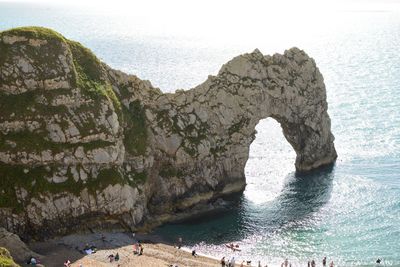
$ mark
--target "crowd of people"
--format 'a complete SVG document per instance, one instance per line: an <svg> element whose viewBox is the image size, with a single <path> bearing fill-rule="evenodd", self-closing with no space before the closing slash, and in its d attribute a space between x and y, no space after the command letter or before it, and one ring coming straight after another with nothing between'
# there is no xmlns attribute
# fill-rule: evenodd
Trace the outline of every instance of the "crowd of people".
<svg viewBox="0 0 400 267"><path fill-rule="evenodd" d="M234 255L231 259L227 260L226 257L222 257L220 261L221 267L234 267L236 262ZM235 244L231 243L229 244L225 244L225 246L229 248L234 252L241 251L239 247L239 244ZM281 263L281 267L292 267L292 265L287 258ZM251 266L251 260L243 260L240 265L240 267L249 266ZM307 262L307 267L316 267L316 263L314 259L313 260ZM327 258L323 257L322 261L322 265L323 267L327 267ZM268 267L267 263L263 266L259 260L258 263L257 267ZM334 267L334 263L332 260L329 265L329 267ZM379 264L380 263L380 259L378 259L377 264L379 260Z"/></svg>
<svg viewBox="0 0 400 267"><path fill-rule="evenodd" d="M307 267L316 267L316 263L314 259L310 261L308 261ZM327 266L327 260L325 256L322 260L322 266L325 267ZM334 263L332 260L329 265L329 267L334 267Z"/></svg>
<svg viewBox="0 0 400 267"><path fill-rule="evenodd" d="M142 243L139 241L135 241L133 245L133 254L139 256L143 255L144 248ZM85 244L84 248L80 251L84 254L89 255L97 252L97 249L94 245L90 246L89 244ZM109 254L107 257L110 263L113 262L117 262L120 260L120 256L118 252L114 255L115 254ZM32 257L31 257L28 264L35 265L38 260ZM64 263L64 267L70 267L71 265L71 261L67 259ZM100 239L104 242L106 242L106 237L102 234ZM135 234L133 234L134 240L135 238ZM82 263L79 267L83 267ZM120 266L119 264L116 266Z"/></svg>
<svg viewBox="0 0 400 267"><path fill-rule="evenodd" d="M222 257L220 261L221 267L235 267L236 261L235 256L232 256L229 260L228 258L227 260L225 256L223 257ZM238 252L241 251L239 244L235 244L231 243L229 244L225 244L226 247L230 249L234 252ZM281 267L292 267L292 265L287 258L281 263ZM251 266L251 260L242 260L240 264L240 267L249 266ZM307 267L316 267L316 263L314 259L313 260L307 262ZM327 267L327 258L323 257L322 261L322 265L323 267ZM178 249L180 249L182 245L182 239L180 236L178 239ZM257 267L268 267L267 263L263 266L259 260L258 263ZM195 257L197 256L196 250L192 249L192 256ZM335 266L333 261L329 262L329 267L333 267ZM381 261L382 260L378 259L377 261L378 265ZM172 264L169 266L174 267L178 265Z"/></svg>
<svg viewBox="0 0 400 267"><path fill-rule="evenodd" d="M235 267L236 261L235 256L233 256L228 260L224 255L220 261L221 267ZM133 245L133 254L138 256L143 255L144 248L140 241L136 241ZM96 252L97 248L93 246L86 244L83 250L86 254L91 254ZM239 244L230 243L225 245L228 248L235 252L241 251ZM109 254L108 258L110 262L119 261L120 257L118 251L116 254ZM333 261L330 261L329 266L327 264L327 258L323 256L322 263L322 267L333 267L335 266ZM292 265L287 258L279 265L282 267L292 267ZM251 260L242 260L239 267L251 266ZM307 262L307 267L316 267L317 265L316 261L313 259ZM27 263L31 265L36 265L38 261L35 257L31 257ZM180 249L183 244L183 240L179 236L176 248ZM72 261L68 260L64 263L64 267L70 267ZM258 261L257 267L268 267L268 264L262 265L261 261ZM193 257L198 257L197 253L194 248L191 253ZM375 262L377 266L381 266L380 265L383 260L379 259ZM170 264L169 267L178 267L178 264ZM89 249L93 253L86 253ZM105 239L102 235L102 240L105 241ZM80 267L84 267L81 264ZM136 236L133 234L134 238Z"/></svg>
<svg viewBox="0 0 400 267"><path fill-rule="evenodd" d="M222 258L220 261L221 267L234 267L236 263L235 257L234 256L229 260L227 260L226 257L222 257ZM292 266L288 259L286 259L281 263L281 267L290 267ZM247 260L248 261L243 260L240 265L240 267L249 266L251 265L251 261ZM311 260L313 261L309 261L307 265L309 267L316 267L316 263L315 260ZM326 267L327 261L325 256L322 260L322 266L325 267ZM261 263L261 261L258 261L258 263L257 267L268 267L267 263L263 266ZM334 264L332 260L329 265L329 267L334 267Z"/></svg>
<svg viewBox="0 0 400 267"><path fill-rule="evenodd" d="M220 261L221 267L234 267L235 265L235 258L234 256L229 260L227 260L224 256ZM290 267L292 266L288 259L286 259L281 263L281 267ZM240 265L240 267L249 266L251 265L251 261L247 260L248 261L243 260ZM313 261L308 261L307 267L316 267L316 263L315 260L311 260ZM325 256L322 260L322 266L325 267L326 267L327 261ZM266 263L264 266L262 266L261 261L258 261L258 263L257 267L269 267L268 266ZM334 267L334 263L332 260L329 265L329 267Z"/></svg>

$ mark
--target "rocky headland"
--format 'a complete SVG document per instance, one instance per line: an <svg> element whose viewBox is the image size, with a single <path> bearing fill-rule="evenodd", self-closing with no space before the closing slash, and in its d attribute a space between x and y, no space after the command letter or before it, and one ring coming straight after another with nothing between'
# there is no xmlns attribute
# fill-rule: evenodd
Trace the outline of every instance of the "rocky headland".
<svg viewBox="0 0 400 267"><path fill-rule="evenodd" d="M113 69L102 62L88 49L77 42L72 41L51 30L37 27L26 27L0 32L0 226L25 238L43 239L82 229L117 227L133 230L154 226L184 215L197 212L196 207L203 206L225 195L242 191L246 185L244 169L249 153L249 147L255 136L255 127L260 120L271 117L280 123L285 137L296 152L295 170L302 172L333 163L337 157L327 109L326 92L323 78L314 61L304 51L294 48L272 56L265 56L259 50L236 57L224 65L216 76L209 76L205 82L190 90L179 90L174 93L163 93L149 82Z"/></svg>

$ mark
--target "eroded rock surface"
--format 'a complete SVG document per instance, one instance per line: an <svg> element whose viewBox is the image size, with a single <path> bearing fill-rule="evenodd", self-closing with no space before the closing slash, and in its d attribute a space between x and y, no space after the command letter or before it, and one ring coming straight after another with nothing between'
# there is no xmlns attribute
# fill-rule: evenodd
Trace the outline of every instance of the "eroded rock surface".
<svg viewBox="0 0 400 267"><path fill-rule="evenodd" d="M41 28L20 28L0 33L0 225L25 237L45 237L68 232L85 227L104 227L117 224L125 228L136 229L145 225L153 225L170 220L179 213L224 195L243 190L245 186L244 168L249 155L249 147L255 136L255 127L261 119L272 117L282 125L284 135L297 153L295 165L298 171L307 171L335 161L336 155L327 111L326 92L322 76L313 60L296 47L288 50L282 55L264 56L259 50L236 57L222 67L217 76L209 76L205 82L190 90L165 95L149 82L113 69L101 62L86 48L50 30Z"/></svg>
<svg viewBox="0 0 400 267"><path fill-rule="evenodd" d="M21 239L15 234L9 232L3 228L0 228L0 251L2 246L3 247L5 248L10 252L13 259L18 262L25 262L31 258L29 257L34 257L38 258L42 256L38 254L29 249L25 243L21 241Z"/></svg>

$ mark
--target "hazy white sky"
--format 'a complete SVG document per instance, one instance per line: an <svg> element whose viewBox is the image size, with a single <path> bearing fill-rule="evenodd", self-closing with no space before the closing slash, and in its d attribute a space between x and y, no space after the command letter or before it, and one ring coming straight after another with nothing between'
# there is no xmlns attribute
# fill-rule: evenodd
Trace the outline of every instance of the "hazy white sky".
<svg viewBox="0 0 400 267"><path fill-rule="evenodd" d="M400 0L203 0L199 1L189 0L0 0L0 2L30 2L73 5L90 6L94 8L109 8L118 9L121 11L128 11L127 7L139 9L150 9L153 11L172 11L177 9L196 8L200 8L200 11L215 9L219 10L228 8L241 9L247 6L251 6L256 9L273 8L282 8L286 10L295 10L299 8L302 10L309 9L359 9L364 10L383 9L390 8L395 5L399 4Z"/></svg>
<svg viewBox="0 0 400 267"><path fill-rule="evenodd" d="M265 0L139 0L16 0L12 2L21 2L38 3L42 5L71 5L80 7L85 11L127 17L127 25L140 25L142 30L155 34L183 34L187 35L191 33L196 36L206 35L217 38L226 38L220 36L236 36L240 34L242 38L252 38L268 32L269 36L278 35L282 38L292 38L296 33L303 34L296 29L307 28L309 34L323 30L337 29L339 24L346 28L345 16L347 11L388 11L398 9L400 0L291 0L279 0L275 1ZM0 0L8 2L11 0Z"/></svg>

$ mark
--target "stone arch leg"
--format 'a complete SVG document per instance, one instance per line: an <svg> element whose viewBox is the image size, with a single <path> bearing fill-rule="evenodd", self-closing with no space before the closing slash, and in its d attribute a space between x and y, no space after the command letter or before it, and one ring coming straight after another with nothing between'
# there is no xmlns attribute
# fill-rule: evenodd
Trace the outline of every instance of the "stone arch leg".
<svg viewBox="0 0 400 267"><path fill-rule="evenodd" d="M281 124L284 136L296 152L296 160L295 162L296 170L300 172L309 171L316 168L333 163L337 156L333 143L334 138L330 131L325 131L326 127L321 126L315 129L302 123L298 123L288 122L287 120L277 119L277 121ZM326 123L330 123L329 119L328 117Z"/></svg>

